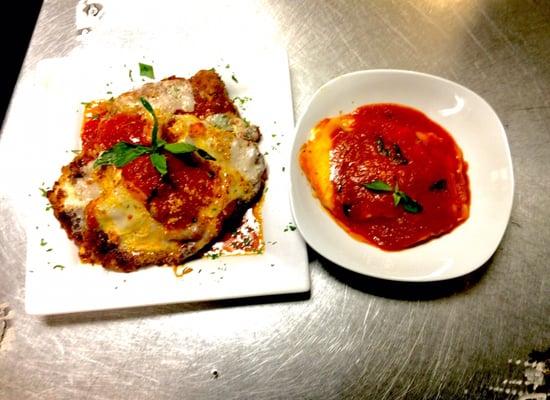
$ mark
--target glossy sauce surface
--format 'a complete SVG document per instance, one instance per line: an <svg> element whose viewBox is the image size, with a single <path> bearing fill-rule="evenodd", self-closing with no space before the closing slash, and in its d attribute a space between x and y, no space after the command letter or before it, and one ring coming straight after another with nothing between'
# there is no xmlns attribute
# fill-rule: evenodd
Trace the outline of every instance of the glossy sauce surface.
<svg viewBox="0 0 550 400"><path fill-rule="evenodd" d="M322 120L312 131L312 137L302 148L300 155L300 164L311 184L317 197L338 223L355 238L375 245L385 250L402 250L451 231L468 217L470 197L466 163L459 148L448 132L420 111L396 104L373 104L360 107L350 114ZM396 204L396 196L400 192L420 206L416 212L406 209L404 200ZM375 182L383 182L388 190L373 190L366 186Z"/></svg>

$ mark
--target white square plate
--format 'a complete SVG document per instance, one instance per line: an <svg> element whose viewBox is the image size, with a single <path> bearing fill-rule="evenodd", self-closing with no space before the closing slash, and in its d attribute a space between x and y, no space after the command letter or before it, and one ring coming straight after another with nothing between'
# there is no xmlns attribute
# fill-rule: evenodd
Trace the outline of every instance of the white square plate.
<svg viewBox="0 0 550 400"><path fill-rule="evenodd" d="M10 111L9 123L5 127L0 148L1 187L13 199L27 226L26 309L29 314L53 314L181 302L200 301L309 291L309 272L305 245L298 232L287 228L292 220L287 194L286 161L291 146L293 127L293 112L286 52L278 46L239 50L225 47L218 50L210 48L180 49L176 52L140 52L99 47L78 49L65 58L43 60L20 82L17 95ZM230 97L251 97L240 112L248 119L259 126L263 135L260 147L266 154L269 172L265 200L262 210L266 248L261 255L222 257L214 260L201 259L185 264L193 270L179 279L170 267L153 267L126 274L108 271L99 266L83 265L78 259L76 246L69 241L51 211L47 211L47 200L41 195L40 188L49 188L59 176L61 167L69 162L74 155L71 150L80 148L79 135L83 107L80 102L110 97L139 86L148 80L139 76L138 62L152 64L157 80L172 75L189 77L200 69L216 68L226 83ZM12 173L17 164L18 174Z"/></svg>
<svg viewBox="0 0 550 400"><path fill-rule="evenodd" d="M298 123L291 155L291 201L297 225L308 244L327 259L356 272L380 278L402 281L435 281L453 278L471 272L487 261L496 249L505 231L511 212L514 188L512 163L505 131L497 115L487 102L470 90L453 82L430 75L411 71L389 70L368 70L347 74L336 78L321 87L313 96L309 105ZM465 222L449 233L420 245L400 251L390 252L353 239L332 219L313 195L309 184L299 166L298 157L301 146L309 137L311 130L321 119L341 113L348 113L360 106L368 103L398 103L420 110L450 133L462 150L468 166L471 196L470 216Z"/></svg>

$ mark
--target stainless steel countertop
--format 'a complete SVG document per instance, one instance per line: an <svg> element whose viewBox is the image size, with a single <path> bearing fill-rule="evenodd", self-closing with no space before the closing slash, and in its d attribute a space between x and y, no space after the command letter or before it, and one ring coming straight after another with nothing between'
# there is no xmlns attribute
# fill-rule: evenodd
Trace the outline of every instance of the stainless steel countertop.
<svg viewBox="0 0 550 400"><path fill-rule="evenodd" d="M0 303L9 303L10 318L0 343L0 399L179 399L183 398L234 399L306 398L311 399L519 399L526 392L550 393L549 376L535 369L543 364L527 364L530 352L550 349L550 290L549 286L550 226L550 1L504 0L338 1L188 2L189 15L181 15L200 24L223 20L230 22L227 40L238 40L239 26L232 21L247 21L263 35L278 38L288 49L296 117L302 112L310 95L323 83L340 74L358 69L391 68L418 70L451 79L474 90L492 105L506 127L514 164L516 194L510 225L497 251L488 263L469 276L441 283L411 284L388 282L356 275L332 264L310 251L312 290L308 295L208 303L175 305L50 317L28 316L24 311L25 234L12 206L0 198ZM78 44L77 1L47 1L43 5L22 72L24 77L41 59L66 55ZM170 12L171 2L143 2ZM127 8L127 19L112 24L129 22L138 5ZM104 2L102 12L107 21L111 2ZM535 355L539 360L550 359L549 353ZM539 380L540 386L525 385Z"/></svg>

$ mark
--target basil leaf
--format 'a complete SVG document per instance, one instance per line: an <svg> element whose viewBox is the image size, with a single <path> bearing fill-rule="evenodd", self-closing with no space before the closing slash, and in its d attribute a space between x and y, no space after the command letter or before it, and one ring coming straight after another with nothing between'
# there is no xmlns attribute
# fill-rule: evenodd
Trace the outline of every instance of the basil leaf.
<svg viewBox="0 0 550 400"><path fill-rule="evenodd" d="M196 151L198 155L207 160L215 161L216 159L205 151L191 144L183 142L176 143L164 144L162 145L165 150L171 153L176 154L184 154Z"/></svg>
<svg viewBox="0 0 550 400"><path fill-rule="evenodd" d="M141 155L151 152L150 149L144 146L138 146L122 142L118 142L111 148L105 151L98 157L94 163L94 167L105 165L114 165L121 168Z"/></svg>
<svg viewBox="0 0 550 400"><path fill-rule="evenodd" d="M403 207L405 211L409 212L410 213L417 213L422 211L423 209L421 205L421 204L414 200L406 194L405 193L400 191L396 191L395 193L394 191L394 200L396 195L397 196L398 196ZM399 203L395 204L395 202L394 203L395 205L400 204Z"/></svg>
<svg viewBox="0 0 550 400"><path fill-rule="evenodd" d="M402 195L401 197L400 192L393 192L393 196L394 204L395 207L398 206L402 198Z"/></svg>
<svg viewBox="0 0 550 400"><path fill-rule="evenodd" d="M165 156L161 154L157 153L152 153L151 152L150 157L151 162L158 172L163 176L167 173L167 161Z"/></svg>
<svg viewBox="0 0 550 400"><path fill-rule="evenodd" d="M154 79L155 78L154 74L154 70L152 66L148 64L140 63L139 64L140 76L144 76L150 78L150 79Z"/></svg>
<svg viewBox="0 0 550 400"><path fill-rule="evenodd" d="M117 167L122 167L143 154L149 154L151 162L157 171L163 176L167 174L167 157L159 152L163 149L174 154L183 154L195 151L202 157L208 160L216 160L206 152L189 143L168 143L164 140L158 138L158 121L152 106L144 97L140 97L140 101L145 109L150 113L153 119L153 125L151 139L152 145L149 147L122 142L117 143L109 149L105 151L98 157L94 163L94 167L105 165L114 165Z"/></svg>
<svg viewBox="0 0 550 400"><path fill-rule="evenodd" d="M376 148L378 153L384 156L388 157L390 156L390 152L386 147L382 137L378 136L376 139Z"/></svg>
<svg viewBox="0 0 550 400"><path fill-rule="evenodd" d="M382 181L378 180L375 180L375 181L362 185L367 189L375 191L382 191L389 192L393 191L392 187L386 183Z"/></svg>
<svg viewBox="0 0 550 400"><path fill-rule="evenodd" d="M153 119L152 140L151 139L152 143L153 153L158 147L157 135L158 129L158 121L153 109L152 105L143 97L140 97L140 100L145 109L150 113Z"/></svg>
<svg viewBox="0 0 550 400"><path fill-rule="evenodd" d="M423 209L420 203L419 203L407 196L405 201L405 199L404 198L403 206L404 210L410 213L418 213L422 211Z"/></svg>
<svg viewBox="0 0 550 400"><path fill-rule="evenodd" d="M164 149L169 152L175 154L182 154L192 152L197 150L199 149L195 146L191 144L183 142L179 142L181 143L174 143L166 144L164 145Z"/></svg>
<svg viewBox="0 0 550 400"><path fill-rule="evenodd" d="M216 159L208 153L205 151L201 149L198 149L197 152L197 154L201 156L203 158L207 160L214 161L216 161Z"/></svg>
<svg viewBox="0 0 550 400"><path fill-rule="evenodd" d="M362 185L367 189L380 192L393 192L392 194L394 206L396 207L401 204L406 212L413 213L417 213L422 212L423 208L420 203L414 200L405 193L399 190L397 183L395 188L391 188L391 186L386 183L382 181L377 180L367 184Z"/></svg>

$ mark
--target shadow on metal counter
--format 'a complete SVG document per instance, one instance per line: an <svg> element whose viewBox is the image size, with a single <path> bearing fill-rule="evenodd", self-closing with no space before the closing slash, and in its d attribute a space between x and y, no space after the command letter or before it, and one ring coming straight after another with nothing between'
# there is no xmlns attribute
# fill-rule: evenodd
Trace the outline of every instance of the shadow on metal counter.
<svg viewBox="0 0 550 400"><path fill-rule="evenodd" d="M309 300L311 296L310 292L302 293L273 295L203 302L170 304L153 306L106 310L67 314L51 315L42 317L45 324L52 327L57 326L92 323L97 322L129 320L133 320L172 314L177 314L225 308L253 306L275 303L289 303Z"/></svg>
<svg viewBox="0 0 550 400"><path fill-rule="evenodd" d="M378 296L400 300L432 300L453 295L454 294L466 291L478 283L482 278L492 263L494 255L483 265L471 273L455 278L443 281L427 282L404 282L387 280L363 275L346 269L326 259L308 247L308 255L310 262L314 260L318 260L322 267L333 277L342 283L350 286L355 289Z"/></svg>

